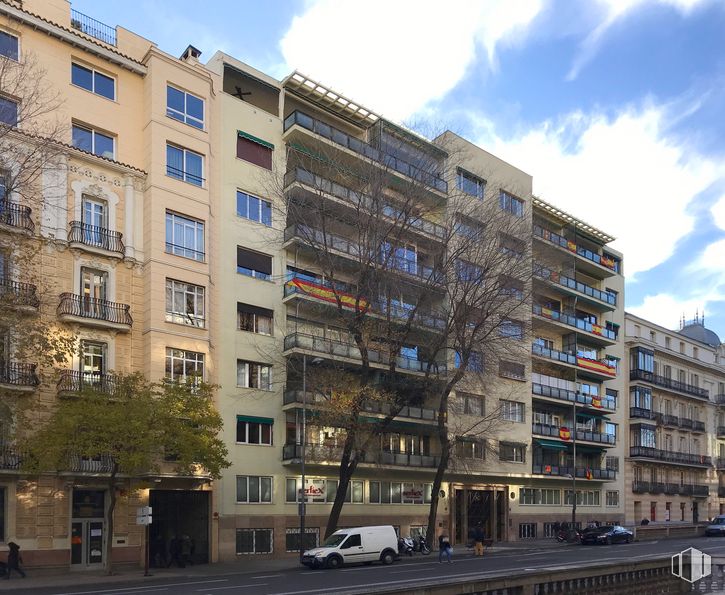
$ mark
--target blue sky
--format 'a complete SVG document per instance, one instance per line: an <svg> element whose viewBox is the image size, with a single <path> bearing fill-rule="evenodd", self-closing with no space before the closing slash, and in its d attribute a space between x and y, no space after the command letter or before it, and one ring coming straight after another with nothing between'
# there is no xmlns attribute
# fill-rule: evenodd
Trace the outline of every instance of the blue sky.
<svg viewBox="0 0 725 595"><path fill-rule="evenodd" d="M189 42L203 51L202 61L220 49L279 79L296 69L393 120L434 130L450 128L534 176L534 193L618 238L614 246L625 253L626 309L673 329L681 317L705 311L707 325L725 338L725 0L493 0L312 0L261 2L211 0L201 11L198 2L149 0L105 1L73 0L72 7L109 24L123 26L156 42L161 49L178 56Z"/></svg>

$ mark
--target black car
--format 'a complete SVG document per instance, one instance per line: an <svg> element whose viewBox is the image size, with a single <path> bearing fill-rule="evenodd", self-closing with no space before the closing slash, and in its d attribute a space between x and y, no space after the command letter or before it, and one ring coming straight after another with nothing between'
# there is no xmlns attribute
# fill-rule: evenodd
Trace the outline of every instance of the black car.
<svg viewBox="0 0 725 595"><path fill-rule="evenodd" d="M630 543L633 539L633 532L630 531L620 526L604 526L586 529L582 534L581 539L581 544L601 544L626 543Z"/></svg>

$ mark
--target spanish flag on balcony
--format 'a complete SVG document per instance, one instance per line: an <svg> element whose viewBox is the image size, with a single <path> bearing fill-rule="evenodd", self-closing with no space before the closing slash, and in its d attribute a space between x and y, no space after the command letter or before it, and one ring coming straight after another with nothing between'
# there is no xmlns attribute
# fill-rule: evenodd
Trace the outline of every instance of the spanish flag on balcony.
<svg viewBox="0 0 725 595"><path fill-rule="evenodd" d="M567 246L570 251L575 252L576 252L577 248L575 243L571 241L568 240L567 242Z"/></svg>
<svg viewBox="0 0 725 595"><path fill-rule="evenodd" d="M602 325L592 324L592 333L598 335L602 336L603 334L603 329Z"/></svg>
<svg viewBox="0 0 725 595"><path fill-rule="evenodd" d="M560 439L565 440L567 441L571 439L571 434L570 430L566 427L560 427L559 430L559 435Z"/></svg>
<svg viewBox="0 0 725 595"><path fill-rule="evenodd" d="M287 282L288 284L298 288L304 293L319 300L335 304L337 303L336 293L345 308L355 309L356 304L356 298L350 294L339 291L335 292L331 288L302 279L298 278L294 278ZM368 309L369 305L366 300L360 298L357 306L359 311L364 311Z"/></svg>
<svg viewBox="0 0 725 595"><path fill-rule="evenodd" d="M601 399L599 396L593 396L592 399L592 406L596 408L602 408L602 404Z"/></svg>
<svg viewBox="0 0 725 595"><path fill-rule="evenodd" d="M582 368L594 371L611 376L616 376L616 368L601 361L585 358L578 356L577 359L577 365Z"/></svg>
<svg viewBox="0 0 725 595"><path fill-rule="evenodd" d="M552 469L551 465L545 465L544 470L545 473L550 474L552 470Z"/></svg>
<svg viewBox="0 0 725 595"><path fill-rule="evenodd" d="M587 480L592 480L593 476L591 469L588 468L587 467L585 476Z"/></svg>

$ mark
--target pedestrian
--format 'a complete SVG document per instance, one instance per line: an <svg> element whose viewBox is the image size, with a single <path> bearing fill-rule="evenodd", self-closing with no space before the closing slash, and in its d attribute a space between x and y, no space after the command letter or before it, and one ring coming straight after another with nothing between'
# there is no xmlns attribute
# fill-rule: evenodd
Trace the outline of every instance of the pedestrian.
<svg viewBox="0 0 725 595"><path fill-rule="evenodd" d="M561 523L558 521L556 521L553 526L553 530L554 534L555 537L559 535L559 534L562 529Z"/></svg>
<svg viewBox="0 0 725 595"><path fill-rule="evenodd" d="M13 570L17 571L20 574L22 578L27 578L25 573L20 566L23 560L19 552L20 546L12 541L8 543L9 550L7 560L7 574L5 575L5 579L9 579Z"/></svg>
<svg viewBox="0 0 725 595"><path fill-rule="evenodd" d="M185 565L181 557L181 540L177 535L172 538L170 542L169 549L170 559L168 563L168 567L175 563L179 567L184 569Z"/></svg>
<svg viewBox="0 0 725 595"><path fill-rule="evenodd" d="M193 565L192 554L192 541L190 537L186 534L182 536L181 543L181 560L184 568L186 564Z"/></svg>
<svg viewBox="0 0 725 595"><path fill-rule="evenodd" d="M474 530L474 556L484 556L484 550L485 532L481 523L479 522L476 526Z"/></svg>
<svg viewBox="0 0 725 595"><path fill-rule="evenodd" d="M439 537L439 563L442 563L444 554L447 557L448 563L452 562L451 558L452 550L449 538L444 531Z"/></svg>
<svg viewBox="0 0 725 595"><path fill-rule="evenodd" d="M474 546L475 538L475 527L471 526L468 531L467 535L467 539L466 548L471 550Z"/></svg>

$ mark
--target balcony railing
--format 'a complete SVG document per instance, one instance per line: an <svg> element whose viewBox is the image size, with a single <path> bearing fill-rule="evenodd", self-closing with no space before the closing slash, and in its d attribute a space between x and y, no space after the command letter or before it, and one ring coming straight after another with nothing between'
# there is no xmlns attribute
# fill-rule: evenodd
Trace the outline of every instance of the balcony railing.
<svg viewBox="0 0 725 595"><path fill-rule="evenodd" d="M573 315L543 307L533 303L532 310L534 315L540 316L560 323L601 337L613 341L617 341L617 333L603 326L588 322Z"/></svg>
<svg viewBox="0 0 725 595"><path fill-rule="evenodd" d="M611 377L616 376L616 367L609 363L608 359L598 360L578 356L573 353L559 351L554 349L549 349L535 343L532 346L532 353L537 356L546 358L555 361L573 365L590 372L594 372Z"/></svg>
<svg viewBox="0 0 725 595"><path fill-rule="evenodd" d="M332 356L341 357L357 360L362 359L359 349L354 344L337 341L304 333L296 332L287 335L284 340L284 349L289 350L295 348L305 349ZM397 370L404 371L425 372L428 367L428 362L402 356L398 356L395 361ZM390 355L382 351L374 349L368 349L368 358L370 363L388 366L390 362ZM440 373L446 373L446 363L432 362L432 369Z"/></svg>
<svg viewBox="0 0 725 595"><path fill-rule="evenodd" d="M718 487L718 497L723 498L725 498L725 487Z"/></svg>
<svg viewBox="0 0 725 595"><path fill-rule="evenodd" d="M637 407L630 407L630 417L633 418L646 419L653 420L657 418L657 414L654 412L648 409Z"/></svg>
<svg viewBox="0 0 725 595"><path fill-rule="evenodd" d="M549 349L537 344L532 344L532 353L535 355L556 361L574 365L578 364L576 355L572 353L564 352L553 349Z"/></svg>
<svg viewBox="0 0 725 595"><path fill-rule="evenodd" d="M75 370L61 370L60 377L57 387L59 393L77 394L87 390L92 390L99 393L107 395L113 395L117 388L117 379L115 375L87 372L82 372Z"/></svg>
<svg viewBox="0 0 725 595"><path fill-rule="evenodd" d="M36 373L37 365L35 364L22 363L10 361L0 361L0 384L18 387L36 387L41 383Z"/></svg>
<svg viewBox="0 0 725 595"><path fill-rule="evenodd" d="M571 403L575 402L584 406L614 410L616 409L616 398L609 396L605 396L599 397L599 406L594 405L594 400L592 395L584 394L569 390L537 383L532 383L532 394L557 399Z"/></svg>
<svg viewBox="0 0 725 595"><path fill-rule="evenodd" d="M723 437L725 437L725 426L717 426L717 436L718 438Z"/></svg>
<svg viewBox="0 0 725 595"><path fill-rule="evenodd" d="M96 473L110 473L112 469L112 460L110 456L94 457L96 458L83 457L76 455L71 455L70 460L70 470L75 472Z"/></svg>
<svg viewBox="0 0 725 595"><path fill-rule="evenodd" d="M725 394L716 394L713 399L716 404L721 405L725 405Z"/></svg>
<svg viewBox="0 0 725 595"><path fill-rule="evenodd" d="M650 490L650 482L640 481L633 481L632 485L632 489L633 493L648 493Z"/></svg>
<svg viewBox="0 0 725 595"><path fill-rule="evenodd" d="M680 493L680 485L678 484L666 483L665 486L664 493L670 495L675 495Z"/></svg>
<svg viewBox="0 0 725 595"><path fill-rule="evenodd" d="M725 470L725 457L719 457L715 459L715 465L718 470Z"/></svg>
<svg viewBox="0 0 725 595"><path fill-rule="evenodd" d="M346 187L299 167L287 171L284 180L285 187L295 182L299 182L312 187L317 191L326 193L348 203L355 208L363 208L374 214L380 207L371 197L363 193L354 191ZM441 239L446 237L446 228L421 218L407 217L401 220L402 215L396 211L394 205L386 204L382 206L382 215L400 222L400 225L405 225Z"/></svg>
<svg viewBox="0 0 725 595"><path fill-rule="evenodd" d="M666 426L677 427L680 425L680 421L678 417L670 414L658 414L657 418L662 424Z"/></svg>
<svg viewBox="0 0 725 595"><path fill-rule="evenodd" d="M403 160L383 152L363 141L347 134L327 124L299 111L293 111L284 121L284 128L285 132L293 126L298 125L362 156L382 164L384 167L388 167L408 177L416 180L440 192L447 193L447 182L437 175L413 165Z"/></svg>
<svg viewBox="0 0 725 595"><path fill-rule="evenodd" d="M0 277L0 299L4 299L9 301L15 306L25 306L37 309L40 305L40 301L37 292L37 287L32 284L15 281L5 277Z"/></svg>
<svg viewBox="0 0 725 595"><path fill-rule="evenodd" d="M439 458L438 456L397 452L366 452L363 462L373 464L433 468L437 467ZM315 444L305 444L305 452L307 462L314 461L326 462L333 461L339 461L342 449L337 446L327 446ZM284 444L283 449L283 460L289 460L300 459L302 448L300 444Z"/></svg>
<svg viewBox="0 0 725 595"><path fill-rule="evenodd" d="M90 17L76 10L71 9L71 27L94 38L110 45L116 46L117 42L116 29Z"/></svg>
<svg viewBox="0 0 725 595"><path fill-rule="evenodd" d="M651 383L661 387L691 395L697 397L705 399L709 399L709 391L686 383L681 382L643 370L637 369L630 370L630 380L639 380Z"/></svg>
<svg viewBox="0 0 725 595"><path fill-rule="evenodd" d="M700 485L696 484L691 487L693 488L692 493L695 497L707 497L709 494L709 485Z"/></svg>
<svg viewBox="0 0 725 595"><path fill-rule="evenodd" d="M609 292L600 290L555 271L535 263L533 271L535 276L552 282L560 285L566 288L574 290L589 297L591 297L616 307L617 300L617 296Z"/></svg>
<svg viewBox="0 0 725 595"><path fill-rule="evenodd" d="M9 444L0 444L0 470L16 470L20 468L22 461L21 453L13 446Z"/></svg>
<svg viewBox="0 0 725 595"><path fill-rule="evenodd" d="M110 323L130 326L134 323L129 311L131 306L100 299L68 293L64 293L60 295L60 301L56 311L59 316L67 315L108 322Z"/></svg>
<svg viewBox="0 0 725 595"><path fill-rule="evenodd" d="M569 442L576 438L576 441L584 441L595 442L604 444L615 445L616 439L614 435L579 429L570 429L571 435ZM561 428L558 426L553 426L537 423L532 423L532 433L534 434L559 438Z"/></svg>
<svg viewBox="0 0 725 595"><path fill-rule="evenodd" d="M35 226L31 216L32 209L29 207L13 203L6 199L0 199L0 223L33 233L35 229Z"/></svg>
<svg viewBox="0 0 725 595"><path fill-rule="evenodd" d="M122 233L110 230L106 228L91 225L77 221L72 221L70 224L69 242L74 243L78 243L116 253L124 255L125 247L122 241Z"/></svg>
<svg viewBox="0 0 725 595"><path fill-rule="evenodd" d="M301 224L286 227L284 234L285 243L293 238L300 238L314 249L329 250L334 250L348 255L354 259L360 259L362 251L358 244L345 238L320 231ZM388 272L397 272L435 283L440 283L444 280L442 274L431 267L401 258L391 257L386 258L381 254L377 256L373 254L369 260L372 261L376 260L387 267ZM369 261L366 256L364 262Z"/></svg>
<svg viewBox="0 0 725 595"><path fill-rule="evenodd" d="M692 430L696 432L705 432L706 428L705 423L701 421L697 420L693 420L693 423Z"/></svg>
<svg viewBox="0 0 725 595"><path fill-rule="evenodd" d="M577 245L573 242L554 232L544 228L538 225L534 225L534 236L541 238L576 254L581 257L618 273L619 271L619 261L606 257Z"/></svg>
<svg viewBox="0 0 725 595"><path fill-rule="evenodd" d="M694 424L692 419L684 418L680 418L679 421L679 426L684 429L692 429Z"/></svg>
<svg viewBox="0 0 725 595"><path fill-rule="evenodd" d="M577 478L581 478L588 479L590 474L591 479L608 480L616 480L616 471L610 469L606 469L585 467L576 467L575 472ZM532 474L539 474L551 476L566 477L572 477L573 468L569 466L546 465L533 463Z"/></svg>
<svg viewBox="0 0 725 595"><path fill-rule="evenodd" d="M712 459L710 456L687 453L673 452L652 447L638 446L632 446L630 449L630 457L640 457L654 459L666 462L710 467L712 464Z"/></svg>

